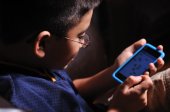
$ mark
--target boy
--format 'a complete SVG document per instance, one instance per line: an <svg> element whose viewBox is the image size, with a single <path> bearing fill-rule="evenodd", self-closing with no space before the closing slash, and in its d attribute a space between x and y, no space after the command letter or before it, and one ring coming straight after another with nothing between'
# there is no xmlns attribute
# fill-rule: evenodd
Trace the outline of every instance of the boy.
<svg viewBox="0 0 170 112"><path fill-rule="evenodd" d="M74 58L81 47L87 47L90 41L88 36L85 32L89 27L94 8L100 3L100 0L28 0L14 1L6 0L3 1L2 25L0 40L0 48L1 56L0 54L1 73L0 80L1 96L17 107L25 110L39 112L45 111L52 112L91 112L92 110L81 96L85 98L92 98L104 92L113 87L115 83L111 77L112 72L130 56L140 46L147 42L143 39L128 47L117 59L114 65L91 77L74 81L74 85L64 70L58 70L62 69ZM146 106L147 101L146 92L152 85L151 79L146 75L135 77L129 77L117 90L106 111L111 112L136 112ZM156 67L151 63L150 71L156 72ZM158 64L160 68L163 64L163 60L159 58ZM157 47L162 50L161 46Z"/></svg>

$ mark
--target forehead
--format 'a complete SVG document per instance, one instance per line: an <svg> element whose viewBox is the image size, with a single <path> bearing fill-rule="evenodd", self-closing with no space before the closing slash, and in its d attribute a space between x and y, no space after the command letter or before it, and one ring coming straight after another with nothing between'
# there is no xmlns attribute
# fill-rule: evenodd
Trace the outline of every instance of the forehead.
<svg viewBox="0 0 170 112"><path fill-rule="evenodd" d="M78 34L82 32L87 30L90 24L93 12L93 10L90 10L86 13L84 14L86 15L82 16L81 20L80 18L80 22L69 30L67 34L69 36L73 36L71 35L75 36L75 34Z"/></svg>

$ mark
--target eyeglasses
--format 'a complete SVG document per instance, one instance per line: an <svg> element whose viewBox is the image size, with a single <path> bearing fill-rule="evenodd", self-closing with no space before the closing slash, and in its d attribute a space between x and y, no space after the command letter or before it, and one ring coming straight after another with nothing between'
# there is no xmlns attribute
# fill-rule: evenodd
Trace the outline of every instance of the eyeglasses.
<svg viewBox="0 0 170 112"><path fill-rule="evenodd" d="M90 41L89 36L87 34L83 34L85 35L79 37L78 36L79 40L75 40L67 37L64 37L65 39L70 40L74 42L76 42L82 44L82 47L85 48L89 45Z"/></svg>

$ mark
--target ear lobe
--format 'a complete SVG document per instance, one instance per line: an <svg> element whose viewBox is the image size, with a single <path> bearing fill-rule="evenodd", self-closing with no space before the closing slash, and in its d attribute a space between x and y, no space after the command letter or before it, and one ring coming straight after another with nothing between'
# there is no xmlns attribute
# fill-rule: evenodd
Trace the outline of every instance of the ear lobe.
<svg viewBox="0 0 170 112"><path fill-rule="evenodd" d="M50 32L46 31L41 31L43 32L40 32L35 41L34 50L35 55L40 58L41 58L45 57L46 51L45 50L45 46L47 38L50 38Z"/></svg>

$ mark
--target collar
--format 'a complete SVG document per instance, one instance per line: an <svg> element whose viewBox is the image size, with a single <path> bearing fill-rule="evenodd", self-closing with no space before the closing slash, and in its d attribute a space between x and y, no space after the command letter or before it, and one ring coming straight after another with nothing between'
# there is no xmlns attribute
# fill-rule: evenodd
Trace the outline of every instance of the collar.
<svg viewBox="0 0 170 112"><path fill-rule="evenodd" d="M0 61L0 73L9 73L7 72L19 73L28 74L35 77L40 77L45 78L52 81L53 82L57 81L56 80L54 76L53 75L50 70L46 69L34 68L29 67L17 64L3 61Z"/></svg>

